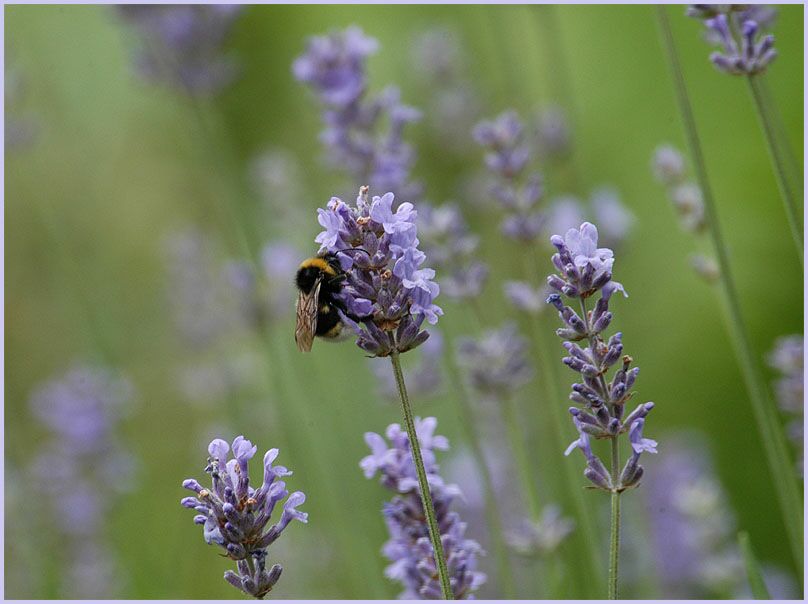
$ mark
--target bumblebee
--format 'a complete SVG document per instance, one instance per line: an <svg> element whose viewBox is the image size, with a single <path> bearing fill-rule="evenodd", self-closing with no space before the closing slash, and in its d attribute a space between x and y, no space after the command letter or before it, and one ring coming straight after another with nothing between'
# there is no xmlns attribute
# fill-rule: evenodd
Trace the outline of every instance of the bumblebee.
<svg viewBox="0 0 808 604"><path fill-rule="evenodd" d="M296 318L295 339L298 349L302 352L310 352L315 336L332 339L337 337L341 334L343 326L338 310L346 311L344 304L335 297L342 289L346 276L335 253L329 253L304 260L299 266L296 277L296 284L299 291L296 306Z"/></svg>

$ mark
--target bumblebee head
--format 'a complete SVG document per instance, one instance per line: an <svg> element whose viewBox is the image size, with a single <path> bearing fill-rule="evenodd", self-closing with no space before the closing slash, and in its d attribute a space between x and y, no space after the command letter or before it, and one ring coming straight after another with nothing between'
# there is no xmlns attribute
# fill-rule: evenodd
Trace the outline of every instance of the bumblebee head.
<svg viewBox="0 0 808 604"><path fill-rule="evenodd" d="M299 266L296 277L296 285L302 292L306 294L310 293L318 280L322 280L328 277L335 277L340 273L339 262L335 254L327 254L327 255L309 258L303 261Z"/></svg>

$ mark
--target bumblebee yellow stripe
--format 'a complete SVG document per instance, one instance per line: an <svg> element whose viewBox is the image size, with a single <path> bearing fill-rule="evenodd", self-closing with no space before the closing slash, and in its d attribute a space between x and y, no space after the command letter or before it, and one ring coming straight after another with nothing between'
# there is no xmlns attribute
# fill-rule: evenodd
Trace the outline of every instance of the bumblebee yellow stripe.
<svg viewBox="0 0 808 604"><path fill-rule="evenodd" d="M312 268L316 268L321 270L325 273L332 276L336 275L336 271L334 269L325 259L317 257L313 257L305 260L300 264L299 269Z"/></svg>

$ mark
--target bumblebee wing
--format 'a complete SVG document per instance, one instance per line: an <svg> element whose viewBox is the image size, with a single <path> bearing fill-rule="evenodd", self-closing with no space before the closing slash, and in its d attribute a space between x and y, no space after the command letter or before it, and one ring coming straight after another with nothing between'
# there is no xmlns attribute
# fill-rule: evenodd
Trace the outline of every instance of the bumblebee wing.
<svg viewBox="0 0 808 604"><path fill-rule="evenodd" d="M308 294L301 291L298 296L296 307L296 318L295 339L298 349L302 352L307 352L311 350L317 326L319 295L321 281L318 279Z"/></svg>

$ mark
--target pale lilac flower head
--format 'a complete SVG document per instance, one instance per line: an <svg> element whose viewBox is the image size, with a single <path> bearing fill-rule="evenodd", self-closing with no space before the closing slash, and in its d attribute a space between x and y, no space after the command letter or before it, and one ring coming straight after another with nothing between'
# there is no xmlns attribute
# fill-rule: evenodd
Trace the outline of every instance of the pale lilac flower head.
<svg viewBox="0 0 808 604"><path fill-rule="evenodd" d="M556 332L563 340L567 355L562 363L581 376L581 383L573 383L569 398L578 405L569 409L579 437L566 449L567 456L576 448L583 452L587 463L584 476L599 489L618 492L638 485L644 471L639 462L642 452L656 453L656 442L643 436L645 419L655 405L651 402L641 404L626 416L626 405L633 395L632 389L639 371L636 367L632 368L633 359L623 352L622 333L618 332L605 340L603 334L612 322L613 316L609 308L610 299L615 292L625 292L621 284L612 281L613 254L611 250L597 247L598 235L594 225L585 222L577 229L570 229L564 238L554 235L550 241L559 251L551 258L558 273L548 277L548 284L559 292L550 295L546 301L556 308L564 326ZM591 439L616 439L627 433L633 452L619 475L610 473L591 447ZM586 300L597 293L601 296L590 311L586 306ZM562 296L579 301L578 310L564 304ZM617 366L610 380L607 373Z"/></svg>
<svg viewBox="0 0 808 604"><path fill-rule="evenodd" d="M565 111L560 106L550 106L539 113L538 118L537 132L539 149L543 156L551 158L563 158L569 154L571 146L571 138L569 126Z"/></svg>
<svg viewBox="0 0 808 604"><path fill-rule="evenodd" d="M668 185L672 185L681 181L685 173L685 164L683 156L677 149L670 145L661 145L656 148L652 157L652 169L657 179L663 184Z"/></svg>
<svg viewBox="0 0 808 604"><path fill-rule="evenodd" d="M789 422L787 428L790 438L797 449L799 458L797 466L799 473L803 475L803 428L804 406L804 375L803 371L804 353L803 335L792 335L778 338L773 349L768 358L769 365L781 374L775 382L775 389L780 408L789 416Z"/></svg>
<svg viewBox="0 0 808 604"><path fill-rule="evenodd" d="M553 235L549 241L559 250L551 259L559 274L548 277L548 285L567 296L587 298L611 282L614 255L611 249L598 247L598 231L596 226L585 221L580 227L569 229L564 236ZM622 292L622 286L614 282L613 286Z"/></svg>
<svg viewBox="0 0 808 604"><path fill-rule="evenodd" d="M208 448L208 464L205 470L211 477L211 488L206 488L194 479L183 480L183 487L197 494L181 499L182 506L197 511L194 523L203 526L203 537L208 544L216 544L224 550L224 555L237 562L238 573L227 570L224 577L230 584L247 594L260 599L267 595L280 577L283 568L278 564L266 569L268 549L294 519L306 523L309 515L296 509L307 499L300 490L290 494L281 478L293 474L286 467L273 464L278 455L278 449L270 449L263 457L263 481L260 487L254 489L250 484L248 465L258 448L242 436L238 436L231 445L220 439L213 439ZM273 511L282 502L282 510L276 522L270 524Z"/></svg>
<svg viewBox="0 0 808 604"><path fill-rule="evenodd" d="M46 516L56 520L50 528L58 538L59 545L69 553L57 579L64 584L65 592L78 599L117 596L116 588L123 576L109 547L108 523L110 514L120 502L120 496L133 488L136 462L123 445L118 430L121 422L132 406L133 388L129 381L107 368L78 364L62 376L48 381L35 390L30 399L31 410L51 435L40 444L38 452L26 470L35 492L30 496L43 504ZM87 565L92 553L94 559L103 559L105 563L92 569ZM115 571L117 582L111 581L107 570ZM74 583L75 578L84 578L82 583Z"/></svg>
<svg viewBox="0 0 808 604"><path fill-rule="evenodd" d="M222 50L236 20L244 10L242 5L126 5L118 7L119 12L138 32L143 39L143 44L135 58L136 67L142 77L174 86L189 94L195 95L216 92L232 82L238 73L237 62Z"/></svg>
<svg viewBox="0 0 808 604"><path fill-rule="evenodd" d="M441 291L449 298L462 300L479 296L488 277L488 266L476 259L480 238L472 234L457 204L449 203L439 206L433 206L424 203L419 205L419 236L423 244L423 248L440 275Z"/></svg>
<svg viewBox="0 0 808 604"><path fill-rule="evenodd" d="M532 379L533 371L528 358L528 343L519 333L515 324L509 323L499 329L486 331L479 339L465 338L458 340L457 351L459 362L466 368L472 387L485 396L495 400L506 400L516 391Z"/></svg>
<svg viewBox="0 0 808 604"><path fill-rule="evenodd" d="M513 306L519 311L534 315L538 314L544 309L546 305L545 301L549 292L542 288L537 288L527 282L517 281L506 281L503 286L505 295Z"/></svg>
<svg viewBox="0 0 808 604"><path fill-rule="evenodd" d="M343 318L358 336L357 346L374 356L387 356L395 350L404 352L420 345L428 338L428 332L419 329L423 321L435 324L444 311L433 302L439 293L434 270L423 266L427 256L419 249L416 221L417 213L412 204L403 202L393 211L394 194L390 193L368 200L367 187L362 187L355 206L350 206L338 198L332 198L325 209L319 209L319 222L326 228L314 240L322 245L320 250L338 254L348 276L340 298L344 305Z"/></svg>
<svg viewBox="0 0 808 604"><path fill-rule="evenodd" d="M391 424L386 431L387 440L375 433L367 432L365 438L372 452L359 463L367 479L379 474L381 483L396 494L383 510L390 537L383 547L383 553L391 563L385 570L386 577L401 583L405 589L400 597L411 599L434 599L442 597L433 551L423 510L418 482L408 436L398 424ZM435 418L416 419L416 431L424 460L430 492L432 497L446 557L452 591L456 599L468 599L485 582L486 576L477 570L477 556L484 554L478 543L465 537L466 524L461 521L457 513L450 510L453 499L461 494L457 485L446 484L438 473L435 450L448 450L448 439L434 433L437 423Z"/></svg>
<svg viewBox="0 0 808 604"><path fill-rule="evenodd" d="M774 36L760 33L770 26L775 14L770 11L748 10L748 5L691 5L686 14L701 19L708 29L707 41L721 47L721 51L712 52L710 59L719 70L732 75L753 75L764 72L777 55L774 45Z"/></svg>
<svg viewBox="0 0 808 604"><path fill-rule="evenodd" d="M737 546L734 514L712 466L712 459L701 435L679 434L668 436L665 454L654 460L651 472L645 482L652 552L656 573L666 594L678 598L733 598L746 582L739 550Z"/></svg>
<svg viewBox="0 0 808 604"><path fill-rule="evenodd" d="M367 85L366 70L366 58L378 51L378 42L373 38L365 35L359 27L353 26L341 31L336 31L324 36L314 36L309 38L306 52L294 61L292 71L297 79L310 85L327 105L342 107L347 106L356 101L364 94Z"/></svg>
<svg viewBox="0 0 808 604"><path fill-rule="evenodd" d="M367 36L357 27L350 27L343 31L310 38L306 52L295 60L292 71L297 79L311 87L322 105L324 128L321 137L330 163L346 171L353 181L366 183L375 190L391 191L400 197L417 198L422 187L409 178L415 158L414 151L403 139L404 130L407 125L420 119L420 112L402 103L398 88L390 86L371 99L367 94L366 58L377 50L378 44L376 40Z"/></svg>
<svg viewBox="0 0 808 604"><path fill-rule="evenodd" d="M604 240L613 246L617 247L627 238L636 221L635 215L623 204L617 191L610 187L599 187L592 192L590 202L593 216L596 222L600 227L600 232Z"/></svg>
<svg viewBox="0 0 808 604"><path fill-rule="evenodd" d="M514 531L507 536L507 543L517 553L524 556L544 556L553 554L569 536L575 528L575 522L570 518L564 516L560 507L556 504L551 503L544 507L540 518L536 521L525 521L518 532Z"/></svg>

